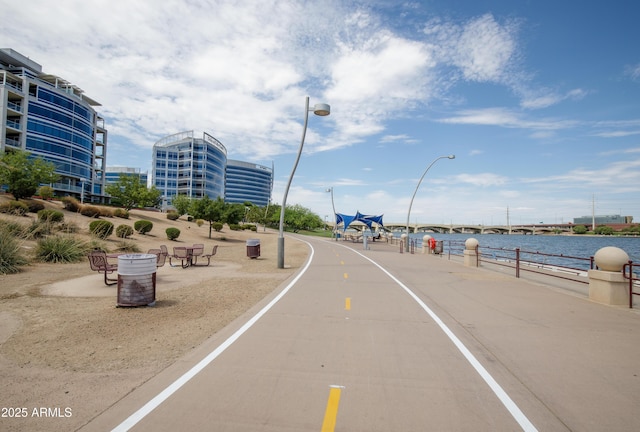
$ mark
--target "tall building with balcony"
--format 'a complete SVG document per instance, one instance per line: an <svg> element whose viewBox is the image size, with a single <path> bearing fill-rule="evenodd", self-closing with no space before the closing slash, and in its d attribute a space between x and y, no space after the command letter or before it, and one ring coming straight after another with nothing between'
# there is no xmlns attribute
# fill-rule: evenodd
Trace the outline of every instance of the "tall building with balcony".
<svg viewBox="0 0 640 432"><path fill-rule="evenodd" d="M207 196L213 199L220 197L224 198L225 170L227 159L227 150L217 139L207 133L203 133L201 138L196 136L193 130L168 136L155 143L153 147L152 178L152 185L162 191L163 201L163 210L172 205L172 199L177 195L185 195L192 198L200 198Z"/></svg>
<svg viewBox="0 0 640 432"><path fill-rule="evenodd" d="M225 202L234 203L241 203L250 202L255 205L263 207L268 205L271 195L273 184L273 169L268 167L251 163L235 160L228 160L226 168L225 195Z"/></svg>
<svg viewBox="0 0 640 432"><path fill-rule="evenodd" d="M51 185L58 196L74 196L86 202L105 202L109 199L104 193L107 150L107 131L104 126L104 120L95 110L100 104L87 96L79 87L57 76L44 73L41 65L9 48L1 48L0 53L0 153L17 149L28 151L33 157L39 157L54 164L61 179Z"/></svg>

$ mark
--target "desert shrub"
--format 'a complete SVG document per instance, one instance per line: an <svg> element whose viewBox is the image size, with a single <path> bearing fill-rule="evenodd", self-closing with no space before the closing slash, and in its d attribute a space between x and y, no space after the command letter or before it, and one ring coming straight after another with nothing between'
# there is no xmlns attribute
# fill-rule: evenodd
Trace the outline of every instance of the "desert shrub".
<svg viewBox="0 0 640 432"><path fill-rule="evenodd" d="M114 229L114 225L109 221L101 220L97 220L91 222L89 226L89 230L91 234L101 239L105 239L112 234Z"/></svg>
<svg viewBox="0 0 640 432"><path fill-rule="evenodd" d="M44 222L62 222L64 219L64 214L60 211L52 209L43 209L37 212L38 220Z"/></svg>
<svg viewBox="0 0 640 432"><path fill-rule="evenodd" d="M85 258L87 251L87 247L85 243L78 239L72 236L62 235L54 235L39 240L35 249L35 255L38 260L43 262L58 263L71 263L80 261Z"/></svg>
<svg viewBox="0 0 640 432"><path fill-rule="evenodd" d="M215 222L212 224L212 228L217 232L220 232L222 230L223 226L223 224L219 222Z"/></svg>
<svg viewBox="0 0 640 432"><path fill-rule="evenodd" d="M129 219L129 212L126 210L121 208L117 208L113 211L113 215L116 217L127 219Z"/></svg>
<svg viewBox="0 0 640 432"><path fill-rule="evenodd" d="M573 230L574 234L586 234L588 231L587 227L583 225L577 225L573 227Z"/></svg>
<svg viewBox="0 0 640 432"><path fill-rule="evenodd" d="M242 227L238 224L229 224L229 229L233 231L238 231L242 229Z"/></svg>
<svg viewBox="0 0 640 432"><path fill-rule="evenodd" d="M90 217L97 218L101 215L101 211L98 207L91 205L82 205L80 208L80 213L84 216Z"/></svg>
<svg viewBox="0 0 640 432"><path fill-rule="evenodd" d="M116 229L116 236L119 238L123 238L123 239L131 236L134 232L133 228L127 225L121 224Z"/></svg>
<svg viewBox="0 0 640 432"><path fill-rule="evenodd" d="M170 227L166 229L167 238L170 240L174 240L178 238L180 234L180 230L178 228Z"/></svg>
<svg viewBox="0 0 640 432"><path fill-rule="evenodd" d="M180 216L177 212L173 211L169 211L166 215L167 219L170 220L174 221L178 219Z"/></svg>
<svg viewBox="0 0 640 432"><path fill-rule="evenodd" d="M37 195L46 200L52 199L54 195L54 191L52 187L48 186L44 185L46 186L41 186L37 191Z"/></svg>
<svg viewBox="0 0 640 432"><path fill-rule="evenodd" d="M27 260L23 257L20 243L16 239L13 232L9 229L5 229L3 225L0 229L0 274L10 274L19 272L21 266L27 264Z"/></svg>
<svg viewBox="0 0 640 432"><path fill-rule="evenodd" d="M80 209L81 204L80 203L76 198L69 196L67 196L61 199L65 209L72 212L78 212Z"/></svg>
<svg viewBox="0 0 640 432"><path fill-rule="evenodd" d="M30 225L25 228L23 232L22 237L29 240L38 239L54 233L55 229L55 224L47 221L33 221Z"/></svg>
<svg viewBox="0 0 640 432"><path fill-rule="evenodd" d="M594 234L603 235L610 235L614 234L615 230L611 227L602 225L604 226L599 226L595 228L594 233Z"/></svg>
<svg viewBox="0 0 640 432"><path fill-rule="evenodd" d="M116 252L127 253L140 253L141 251L139 247L136 242L132 241L122 240L124 241L119 242L117 248L116 247Z"/></svg>
<svg viewBox="0 0 640 432"><path fill-rule="evenodd" d="M110 208L106 207L98 207L100 214L101 217L108 217L110 218L114 216L114 210Z"/></svg>
<svg viewBox="0 0 640 432"><path fill-rule="evenodd" d="M24 201L27 206L30 213L37 213L45 208L44 204L38 201L32 200L28 200Z"/></svg>
<svg viewBox="0 0 640 432"><path fill-rule="evenodd" d="M0 232L6 232L10 233L13 237L20 238L24 238L25 226L22 224L17 222L4 220L0 220Z"/></svg>
<svg viewBox="0 0 640 432"><path fill-rule="evenodd" d="M29 209L27 205L23 202L14 200L11 200L0 205L0 213L7 213L22 216L27 213Z"/></svg>
<svg viewBox="0 0 640 432"><path fill-rule="evenodd" d="M106 253L110 252L105 242L95 237L92 237L87 243L86 241L85 247L87 251L101 251Z"/></svg>
<svg viewBox="0 0 640 432"><path fill-rule="evenodd" d="M74 233L78 232L78 225L74 222L64 222L64 221L60 223L55 227L59 230L58 231L71 234Z"/></svg>
<svg viewBox="0 0 640 432"><path fill-rule="evenodd" d="M151 221L145 220L139 220L134 223L134 228L138 233L143 235L151 231L153 227L153 223Z"/></svg>
<svg viewBox="0 0 640 432"><path fill-rule="evenodd" d="M257 232L257 226L255 225L251 225L250 228L251 231L253 232Z"/></svg>
<svg viewBox="0 0 640 432"><path fill-rule="evenodd" d="M202 219L198 219L194 222L196 223L198 227L200 227L204 224L204 220Z"/></svg>

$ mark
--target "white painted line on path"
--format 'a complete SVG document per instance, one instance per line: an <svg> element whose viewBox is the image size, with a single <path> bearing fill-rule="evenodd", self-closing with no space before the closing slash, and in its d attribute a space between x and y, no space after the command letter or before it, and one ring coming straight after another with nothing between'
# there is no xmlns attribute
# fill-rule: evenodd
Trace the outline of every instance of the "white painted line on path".
<svg viewBox="0 0 640 432"><path fill-rule="evenodd" d="M437 324L448 337L487 384L524 431L529 432L537 432L536 428L524 414L509 396L462 342L430 308L412 291L388 271L380 265L368 257L357 251L346 246L342 246L354 252L372 263L386 274L409 294Z"/></svg>
<svg viewBox="0 0 640 432"><path fill-rule="evenodd" d="M120 432L127 431L133 427L151 412L166 400L201 371L220 355L244 334L248 330L280 300L297 282L310 266L314 256L314 249L312 245L306 241L300 240L307 244L311 250L310 255L304 267L288 285L270 302L238 330L202 360L129 417L111 431L116 432Z"/></svg>

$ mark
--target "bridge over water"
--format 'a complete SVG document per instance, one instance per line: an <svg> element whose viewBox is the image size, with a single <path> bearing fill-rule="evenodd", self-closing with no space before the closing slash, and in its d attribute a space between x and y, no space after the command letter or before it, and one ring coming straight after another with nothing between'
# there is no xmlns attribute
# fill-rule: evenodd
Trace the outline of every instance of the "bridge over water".
<svg viewBox="0 0 640 432"><path fill-rule="evenodd" d="M574 224L569 223L551 224L509 225L511 226L499 225L484 225L452 224L420 223L418 224L409 224L409 229L410 233L417 233L421 232L428 233L432 232L444 234L453 233L488 234L531 234L529 235L570 232ZM396 232L406 232L406 223L391 223L385 223L384 227L387 231ZM352 223L349 227L360 231L367 226L360 223Z"/></svg>

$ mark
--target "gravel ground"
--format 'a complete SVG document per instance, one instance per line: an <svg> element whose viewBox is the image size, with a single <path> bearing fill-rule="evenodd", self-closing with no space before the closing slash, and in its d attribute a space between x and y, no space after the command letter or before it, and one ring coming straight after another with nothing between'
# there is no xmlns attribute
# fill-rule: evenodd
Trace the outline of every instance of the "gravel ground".
<svg viewBox="0 0 640 432"><path fill-rule="evenodd" d="M152 307L125 308L116 306L117 287L105 287L100 276L90 270L88 261L72 264L31 264L18 274L0 276L0 398L1 402L0 431L63 431L76 430L112 404L171 364L253 306L279 286L304 264L309 251L305 244L294 240L287 241L285 269L277 269L277 232L260 229L256 232L224 230L209 237L208 225L199 226L186 220L170 221L161 213L133 211L129 220L116 218L110 219L116 226L123 223L131 226L139 218L153 221L153 230L147 235L134 235L132 239L143 252L164 243L169 247L204 242L206 250L219 246L210 266L184 269L166 266L158 270L156 305ZM89 218L65 211L65 221L75 221L80 230L77 236L88 237ZM246 257L247 238L260 238L261 256L257 260ZM169 242L163 232L171 225L182 230L178 241ZM28 225L34 218L1 216ZM119 240L106 241L113 250L117 249ZM34 243L24 242L26 252L33 249ZM86 283L86 294L81 288Z"/></svg>

